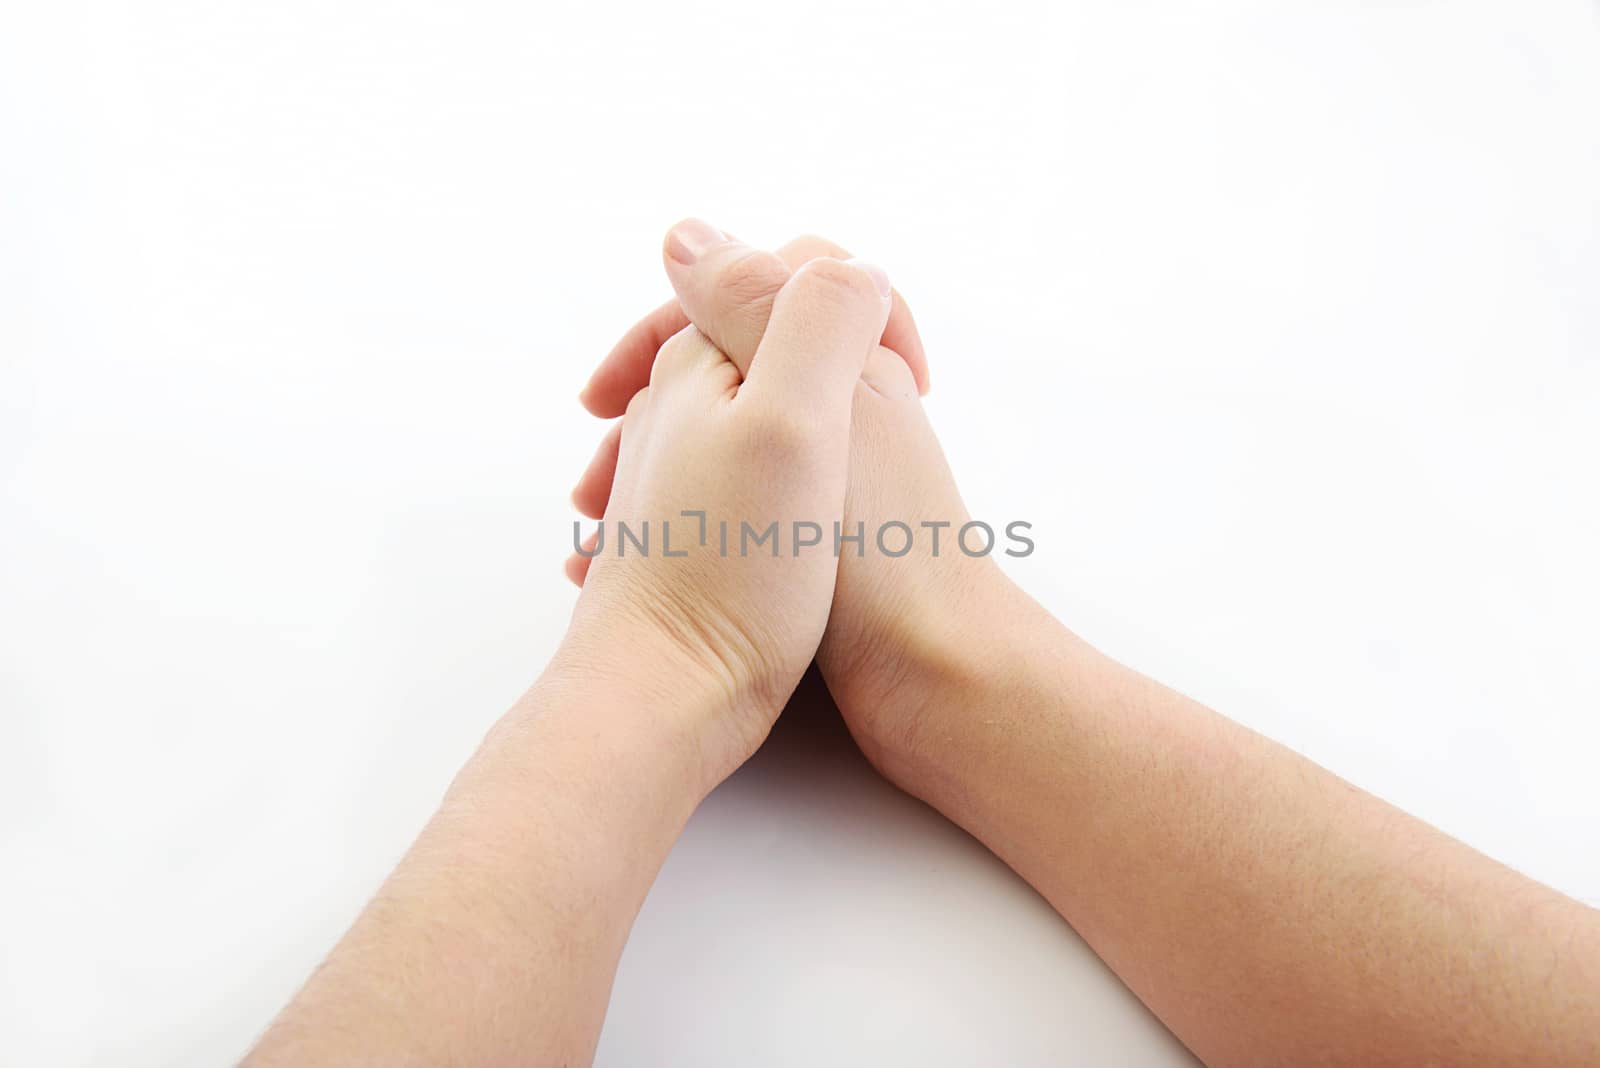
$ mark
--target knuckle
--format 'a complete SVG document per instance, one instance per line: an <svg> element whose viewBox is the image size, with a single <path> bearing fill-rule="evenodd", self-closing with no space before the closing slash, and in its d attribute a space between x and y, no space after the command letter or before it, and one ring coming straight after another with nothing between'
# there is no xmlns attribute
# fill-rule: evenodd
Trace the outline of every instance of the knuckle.
<svg viewBox="0 0 1600 1068"><path fill-rule="evenodd" d="M651 384L657 384L663 380L663 376L669 376L681 369L692 365L705 355L711 344L695 325L690 324L671 336L660 348L652 367Z"/></svg>
<svg viewBox="0 0 1600 1068"><path fill-rule="evenodd" d="M803 234L784 246L784 252L792 263L797 260L803 262L822 257L829 257L843 260L851 257L845 249L833 242L819 235L813 234Z"/></svg>
<svg viewBox="0 0 1600 1068"><path fill-rule="evenodd" d="M783 287L790 273L783 261L773 254L763 251L752 250L728 263L718 273L716 288L734 305L746 305L767 302Z"/></svg>
<svg viewBox="0 0 1600 1068"><path fill-rule="evenodd" d="M808 293L841 303L854 305L866 301L875 303L879 300L875 284L866 272L855 266L831 257L823 257L808 262L795 275L795 282Z"/></svg>
<svg viewBox="0 0 1600 1068"><path fill-rule="evenodd" d="M646 386L635 393L630 399L626 406L622 422L635 421L640 418L639 412L648 404L648 396L650 392L650 387Z"/></svg>

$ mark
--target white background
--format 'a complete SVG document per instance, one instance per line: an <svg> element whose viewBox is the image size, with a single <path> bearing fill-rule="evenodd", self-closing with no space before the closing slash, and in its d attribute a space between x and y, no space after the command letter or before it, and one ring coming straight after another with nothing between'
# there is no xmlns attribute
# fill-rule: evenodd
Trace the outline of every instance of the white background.
<svg viewBox="0 0 1600 1068"><path fill-rule="evenodd" d="M1039 550L1012 573L1090 640L1544 881L1600 905L1600 565L1600 34L1593 5L1574 2L909 4L675 5L7 2L0 26L0 1042L17 1064L203 1064L235 1059L357 912L487 726L539 672L575 596L559 572L571 535L567 492L602 430L573 400L592 365L631 321L664 296L658 241L674 218L696 213L765 245L817 230L884 264L915 307L933 363L932 413L974 514L1034 521ZM959 832L871 777L821 709L783 724L771 746L707 804L668 863L626 953L600 1052L601 1064L1186 1064L1181 1050L1038 899Z"/></svg>

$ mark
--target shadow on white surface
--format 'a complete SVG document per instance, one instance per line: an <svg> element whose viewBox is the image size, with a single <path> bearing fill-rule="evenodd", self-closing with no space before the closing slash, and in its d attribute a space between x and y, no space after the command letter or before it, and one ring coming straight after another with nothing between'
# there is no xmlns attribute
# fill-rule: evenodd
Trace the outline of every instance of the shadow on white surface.
<svg viewBox="0 0 1600 1068"><path fill-rule="evenodd" d="M759 754L706 800L671 854L636 924L621 963L596 1062L602 1068L630 1065L1102 1065L1188 1065L1197 1063L1033 890L969 835L879 777L856 749L818 675L810 673Z"/></svg>

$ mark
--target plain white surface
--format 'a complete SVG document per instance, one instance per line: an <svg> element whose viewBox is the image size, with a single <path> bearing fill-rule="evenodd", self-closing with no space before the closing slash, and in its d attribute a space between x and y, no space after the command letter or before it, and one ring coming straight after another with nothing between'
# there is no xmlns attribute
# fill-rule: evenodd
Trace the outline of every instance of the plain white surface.
<svg viewBox="0 0 1600 1068"><path fill-rule="evenodd" d="M815 229L884 264L916 308L933 363L932 413L974 514L1034 521L1039 549L1012 572L1089 639L1536 877L1600 905L1600 614L1600 209L1600 32L1585 2L817 6L196 3L7 3L0 23L0 1034L18 1064L216 1064L237 1056L353 917L487 726L541 669L574 598L559 571L571 535L568 490L602 430L572 399L595 360L662 294L657 241L671 220L697 213L763 244ZM696 817L645 907L619 973L601 1064L1178 1064L1186 1055L1039 900L958 831L870 777L823 711L794 721Z"/></svg>

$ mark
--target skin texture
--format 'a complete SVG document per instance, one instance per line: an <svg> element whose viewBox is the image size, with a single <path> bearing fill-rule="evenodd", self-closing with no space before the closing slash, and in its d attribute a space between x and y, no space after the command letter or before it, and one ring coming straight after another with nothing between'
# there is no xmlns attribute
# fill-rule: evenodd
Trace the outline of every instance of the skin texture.
<svg viewBox="0 0 1600 1068"><path fill-rule="evenodd" d="M1600 914L1490 860L1294 754L1096 652L1008 582L990 561L951 555L932 560L924 542L910 560L844 556L818 663L849 727L879 771L977 836L1038 889L1181 1040L1211 1065L1600 1065ZM964 521L966 515L918 399L913 367L924 357L918 342L915 360L876 348L855 391L845 520ZM783 279L737 268L753 251L734 244L692 264L667 264L680 309L738 363L759 337L769 291ZM660 308L609 355L582 398L596 414L615 414L645 366L652 319L674 320ZM603 454L579 481L574 503L590 513L604 507L609 482ZM809 237L779 251L788 268L843 250ZM569 562L568 574L583 581L582 562Z"/></svg>
<svg viewBox="0 0 1600 1068"><path fill-rule="evenodd" d="M642 898L682 825L707 791L753 753L809 665L826 623L837 571L830 557L721 556L683 538L674 557L603 554L594 560L562 646L538 683L498 725L453 784L436 816L343 940L268 1030L247 1064L583 1064L591 1060L618 956ZM830 525L843 511L852 394L868 354L882 333L892 305L887 280L876 267L823 258L782 279L757 350L737 368L694 327L680 329L653 355L647 385L632 396L610 487L610 518L657 523L686 509L753 519L806 516ZM687 256L707 243L707 233L681 230L669 252Z"/></svg>

